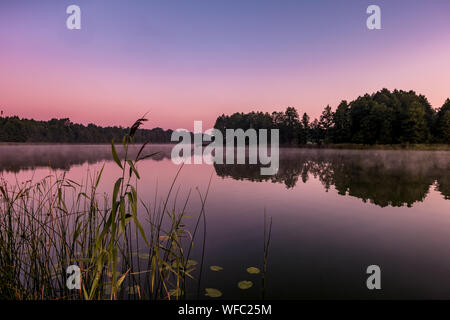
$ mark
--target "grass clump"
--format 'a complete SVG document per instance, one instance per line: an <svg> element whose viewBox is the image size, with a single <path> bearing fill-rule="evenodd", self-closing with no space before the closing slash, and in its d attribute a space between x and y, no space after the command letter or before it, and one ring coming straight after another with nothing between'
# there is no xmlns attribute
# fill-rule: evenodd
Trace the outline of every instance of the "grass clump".
<svg viewBox="0 0 450 320"><path fill-rule="evenodd" d="M60 176L50 175L37 182L30 181L12 186L3 180L0 184L0 299L38 300L43 299L185 299L187 279L192 278L197 264L190 256L199 222L205 218L204 206L205 198L200 195L202 206L195 229L191 234L182 223L185 207L179 212L168 209L168 201L178 174L174 179L172 186L162 206L152 209L138 197L137 187L140 176L137 163L155 154L144 154L146 144L142 145L136 157L130 158L129 148L138 129L146 119L142 118L135 122L121 142L126 156L119 159L114 142L110 145L114 161L121 170L121 174L114 183L110 197L98 191L104 168L88 179L84 185L69 179L64 174ZM81 271L81 288L73 290L68 288L66 269L70 265L77 265ZM148 227L144 228L141 219L146 215ZM142 259L146 267L142 269Z"/></svg>

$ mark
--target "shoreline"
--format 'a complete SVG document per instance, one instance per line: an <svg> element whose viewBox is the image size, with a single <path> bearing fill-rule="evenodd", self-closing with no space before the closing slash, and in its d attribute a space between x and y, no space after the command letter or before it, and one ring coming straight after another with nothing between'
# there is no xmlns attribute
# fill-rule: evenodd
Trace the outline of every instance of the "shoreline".
<svg viewBox="0 0 450 320"><path fill-rule="evenodd" d="M450 151L450 144L405 144L375 145L354 144L348 143L350 144L317 144L295 145L288 145L282 144L279 148L300 149L332 149L355 150L388 150L431 151ZM110 143L72 143L50 142L0 142L0 146L6 146L49 145L72 145L81 146L85 145L94 146L110 146ZM168 145L172 144L174 145L178 144L173 142L172 143L166 142L168 143L149 143L149 145ZM143 144L141 143L135 143L132 145L140 146Z"/></svg>

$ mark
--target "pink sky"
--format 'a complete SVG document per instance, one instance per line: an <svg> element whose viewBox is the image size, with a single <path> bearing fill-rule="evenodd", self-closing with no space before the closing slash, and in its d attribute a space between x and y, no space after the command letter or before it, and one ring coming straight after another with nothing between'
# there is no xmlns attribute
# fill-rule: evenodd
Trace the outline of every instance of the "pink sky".
<svg viewBox="0 0 450 320"><path fill-rule="evenodd" d="M265 36L252 41L258 33L241 35L231 32L221 41L209 46L194 37L191 44L180 36L168 41L157 39L128 39L127 33L136 30L112 30L110 35L105 24L94 25L77 33L50 24L61 19L48 12L48 22L35 29L22 12L11 6L10 11L18 19L0 17L0 108L5 114L42 120L69 117L73 122L128 126L138 117L149 110L150 120L145 127L180 128L192 129L194 120L203 120L205 129L213 126L217 115L253 111L279 111L291 105L315 118L319 116L324 106L330 104L334 109L341 100L351 100L365 93L372 93L382 88L412 90L427 96L433 107L440 107L450 95L450 20L432 10L424 12L425 18L412 26L402 25L387 13L384 30L368 31L361 22L365 17L335 30L331 27L320 29L311 22L312 34L302 26L302 38L292 44L290 38L277 40L287 26L270 34L270 29L264 30ZM403 18L420 17L419 13L415 12ZM146 37L133 32L129 37ZM204 40L216 34L202 34ZM159 35L170 32L162 28ZM35 16L28 12L28 18Z"/></svg>

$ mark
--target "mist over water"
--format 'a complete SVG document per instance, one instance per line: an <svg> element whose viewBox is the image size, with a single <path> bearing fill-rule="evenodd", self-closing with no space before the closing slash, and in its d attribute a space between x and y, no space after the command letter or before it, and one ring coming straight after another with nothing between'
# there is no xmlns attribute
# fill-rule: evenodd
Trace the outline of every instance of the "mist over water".
<svg viewBox="0 0 450 320"><path fill-rule="evenodd" d="M16 145L12 144L10 145L0 145L0 172L19 172L24 170L35 169L41 167L48 167L55 169L70 170L70 168L76 165L81 165L86 163L93 164L104 161L112 161L111 149L111 145L79 144L73 144L69 145L59 144L44 144ZM153 152L159 151L160 153L151 158L157 161L170 156L171 145L161 145L154 145L147 147L146 151ZM135 156L141 147L137 145L131 145L129 150L131 157ZM124 158L124 153L123 148L118 147L117 150L119 157Z"/></svg>

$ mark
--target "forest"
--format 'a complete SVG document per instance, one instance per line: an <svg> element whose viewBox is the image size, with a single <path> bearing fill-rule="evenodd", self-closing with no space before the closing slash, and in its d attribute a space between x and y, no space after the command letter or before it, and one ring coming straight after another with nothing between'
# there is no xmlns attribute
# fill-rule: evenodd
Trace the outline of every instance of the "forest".
<svg viewBox="0 0 450 320"><path fill-rule="evenodd" d="M92 124L85 125L73 123L68 118L64 119L52 119L49 121L39 121L27 119L21 119L16 116L12 117L0 117L0 142L26 142L30 143L34 142L53 143L110 143L113 139L116 141L122 141L123 136L127 134L129 128L117 127L102 127ZM164 130L160 128L152 129L138 129L133 141L137 143L142 143L150 141L154 143L169 143L171 138L172 130Z"/></svg>
<svg viewBox="0 0 450 320"><path fill-rule="evenodd" d="M227 129L279 129L281 144L289 145L318 144L364 144L368 145L383 144L450 144L450 99L447 99L442 107L434 109L424 95L419 95L412 91L393 90L384 89L373 94L366 94L351 102L343 101L333 110L329 105L325 107L319 118L312 121L307 113L300 114L295 108L289 107L283 112L274 112L270 114L266 112L235 113L230 116L224 114L218 117L215 124L215 128L223 132Z"/></svg>
<svg viewBox="0 0 450 320"><path fill-rule="evenodd" d="M450 99L446 100L442 107L434 109L424 95L419 95L412 91L393 90L384 89L371 95L366 94L351 102L343 101L333 110L328 104L318 119L311 120L307 113L300 114L295 107L287 107L284 112L263 112L235 113L229 116L223 114L217 118L214 127L224 132L228 129L279 129L281 145L329 144L362 144L366 145L409 144L450 144ZM73 123L68 119L52 119L48 121L39 121L14 117L0 117L0 142L33 142L56 143L109 143L113 140L120 141L129 128L117 127L101 127L94 124L85 125ZM134 142L170 143L173 130L153 129L138 129Z"/></svg>

